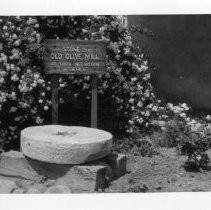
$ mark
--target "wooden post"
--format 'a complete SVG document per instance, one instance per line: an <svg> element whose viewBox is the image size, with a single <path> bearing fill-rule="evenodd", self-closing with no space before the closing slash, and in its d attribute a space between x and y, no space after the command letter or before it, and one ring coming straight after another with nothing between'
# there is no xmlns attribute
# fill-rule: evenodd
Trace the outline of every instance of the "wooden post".
<svg viewBox="0 0 211 210"><path fill-rule="evenodd" d="M54 74L53 76L52 74L52 124L58 124L58 75Z"/></svg>
<svg viewBox="0 0 211 210"><path fill-rule="evenodd" d="M92 77L92 91L91 106L91 127L93 128L97 128L97 74L93 74Z"/></svg>

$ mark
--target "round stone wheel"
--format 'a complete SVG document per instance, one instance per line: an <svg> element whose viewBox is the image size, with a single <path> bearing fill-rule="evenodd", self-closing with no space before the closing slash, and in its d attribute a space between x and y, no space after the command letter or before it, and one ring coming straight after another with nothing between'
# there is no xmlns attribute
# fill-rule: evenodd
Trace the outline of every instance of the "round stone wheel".
<svg viewBox="0 0 211 210"><path fill-rule="evenodd" d="M51 163L64 164L80 164L98 159L110 154L113 140L111 133L102 130L91 128L76 126L47 125L43 126L35 126L26 128L21 131L21 148L24 155L34 159L42 161Z"/></svg>

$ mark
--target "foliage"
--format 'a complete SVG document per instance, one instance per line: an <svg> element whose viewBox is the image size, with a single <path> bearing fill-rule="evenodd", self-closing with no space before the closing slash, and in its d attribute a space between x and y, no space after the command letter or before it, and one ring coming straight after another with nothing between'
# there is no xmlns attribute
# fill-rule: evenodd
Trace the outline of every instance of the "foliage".
<svg viewBox="0 0 211 210"><path fill-rule="evenodd" d="M186 169L196 170L205 169L207 166L210 160L206 152L209 148L211 144L211 133L210 124L206 121L209 120L209 116L204 119L194 119L187 116L187 111L190 109L184 104L180 104L179 106L175 106L169 103L168 103L166 108L162 109L165 114L161 114L160 117L164 116L165 120L160 123L162 132L156 132L152 138L152 142L156 143L160 146L169 147L177 147L181 154L187 155L188 159L185 165Z"/></svg>
<svg viewBox="0 0 211 210"><path fill-rule="evenodd" d="M99 98L99 106L113 111L111 117L116 123L120 131L132 134L136 129L140 130L148 127L153 116L156 115L157 108L154 104L155 97L152 91L152 87L149 82L150 76L150 69L146 57L141 50L133 45L129 31L120 22L117 16L63 16L15 17L11 17L2 17L0 20L0 40L3 46L0 56L0 128L1 137L4 141L4 147L6 150L11 148L16 149L19 147L19 138L20 130L28 126L50 122L51 104L51 82L50 77L44 74L43 61L42 57L44 52L43 41L48 38L55 39L88 40L104 40L107 44L107 72L103 75L99 75L99 84L98 88ZM91 92L89 75L72 75L70 76L61 76L59 80L59 99L61 110L64 110L65 105L69 103L73 104L76 102L84 108L90 107L90 96ZM62 118L67 116L67 112L63 112Z"/></svg>
<svg viewBox="0 0 211 210"><path fill-rule="evenodd" d="M113 150L116 152L125 153L129 153L136 156L145 156L150 157L154 155L157 155L158 153L155 148L154 146L148 137L146 137L148 136L137 139L133 138L125 138L117 141L117 142L115 145Z"/></svg>
<svg viewBox="0 0 211 210"><path fill-rule="evenodd" d="M174 105L171 103L166 103L162 102L159 100L157 100L157 110L155 118L156 119L152 122L153 126L159 130L165 130L166 128L166 126L169 122L170 120L170 125L174 121L180 122L179 121L186 123L186 124L191 121L191 118L187 116L188 112L190 109L191 108L186 105L188 104L182 103L177 104L179 105Z"/></svg>
<svg viewBox="0 0 211 210"><path fill-rule="evenodd" d="M185 104L179 104L177 107L170 103L163 106L159 105L159 113L158 120L153 123L159 128L159 129L150 136L154 145L164 147L177 147L181 154L187 155L188 159L186 162L185 167L190 170L198 170L207 168L210 159L208 156L207 151L211 145L211 126L209 122L211 118L209 115L204 119L195 119L191 117L188 117L187 112L191 109Z"/></svg>
<svg viewBox="0 0 211 210"><path fill-rule="evenodd" d="M207 153L206 153L209 148L210 148L211 138L211 132L198 132L189 130L188 136L188 138L184 139L180 147L181 154L187 155L188 159L185 166L188 170L195 170L206 169L210 160Z"/></svg>
<svg viewBox="0 0 211 210"><path fill-rule="evenodd" d="M148 185L143 184L140 186L141 185L136 185L132 186L127 189L128 192L139 193L141 192L144 193L146 192L150 189L146 186Z"/></svg>
<svg viewBox="0 0 211 210"><path fill-rule="evenodd" d="M152 122L152 125L154 129L154 131L151 136L152 141L156 146L165 147L174 147L180 144L181 141L184 137L185 130L187 129L187 126L191 119L192 118L188 117L187 112L191 109L185 103L181 103L177 105L173 105L172 103L162 103L159 99L157 107L158 109L156 113L157 114Z"/></svg>
<svg viewBox="0 0 211 210"><path fill-rule="evenodd" d="M183 139L187 138L186 133L187 126L186 122L183 121L175 117L175 118L172 119L166 122L165 127L166 128L161 131L154 132L151 136L152 141L156 146L161 147L175 147L179 145L180 145L183 140Z"/></svg>

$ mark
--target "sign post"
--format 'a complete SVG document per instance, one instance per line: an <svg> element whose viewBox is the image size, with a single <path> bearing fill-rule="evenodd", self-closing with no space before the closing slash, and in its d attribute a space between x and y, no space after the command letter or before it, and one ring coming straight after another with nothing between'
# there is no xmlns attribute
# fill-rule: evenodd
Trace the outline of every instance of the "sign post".
<svg viewBox="0 0 211 210"><path fill-rule="evenodd" d="M91 127L93 128L97 128L97 74L93 74L92 77L92 91L91 106Z"/></svg>
<svg viewBox="0 0 211 210"><path fill-rule="evenodd" d="M57 76L56 74L52 76L52 123L54 124L58 124L58 81L59 83L58 78L58 74Z"/></svg>
<svg viewBox="0 0 211 210"><path fill-rule="evenodd" d="M106 43L103 41L85 41L65 40L49 39L45 41L46 52L44 56L45 73L52 74L52 124L58 124L58 74L90 74L91 76L92 89L91 106L91 127L97 128L97 75L105 72L106 66Z"/></svg>

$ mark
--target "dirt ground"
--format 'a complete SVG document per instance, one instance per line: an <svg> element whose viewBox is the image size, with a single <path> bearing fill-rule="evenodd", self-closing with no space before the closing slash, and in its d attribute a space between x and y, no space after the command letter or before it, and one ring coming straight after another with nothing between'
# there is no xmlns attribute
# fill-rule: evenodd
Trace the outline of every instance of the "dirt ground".
<svg viewBox="0 0 211 210"><path fill-rule="evenodd" d="M192 192L207 191L211 191L211 171L191 172L186 171L183 166L187 158L186 156L182 156L174 149L161 148L158 155L155 155L151 157L147 157L135 156L127 154L128 159L127 166L128 173L119 179L112 182L109 188L110 192ZM211 151L208 151L210 158L211 156Z"/></svg>

